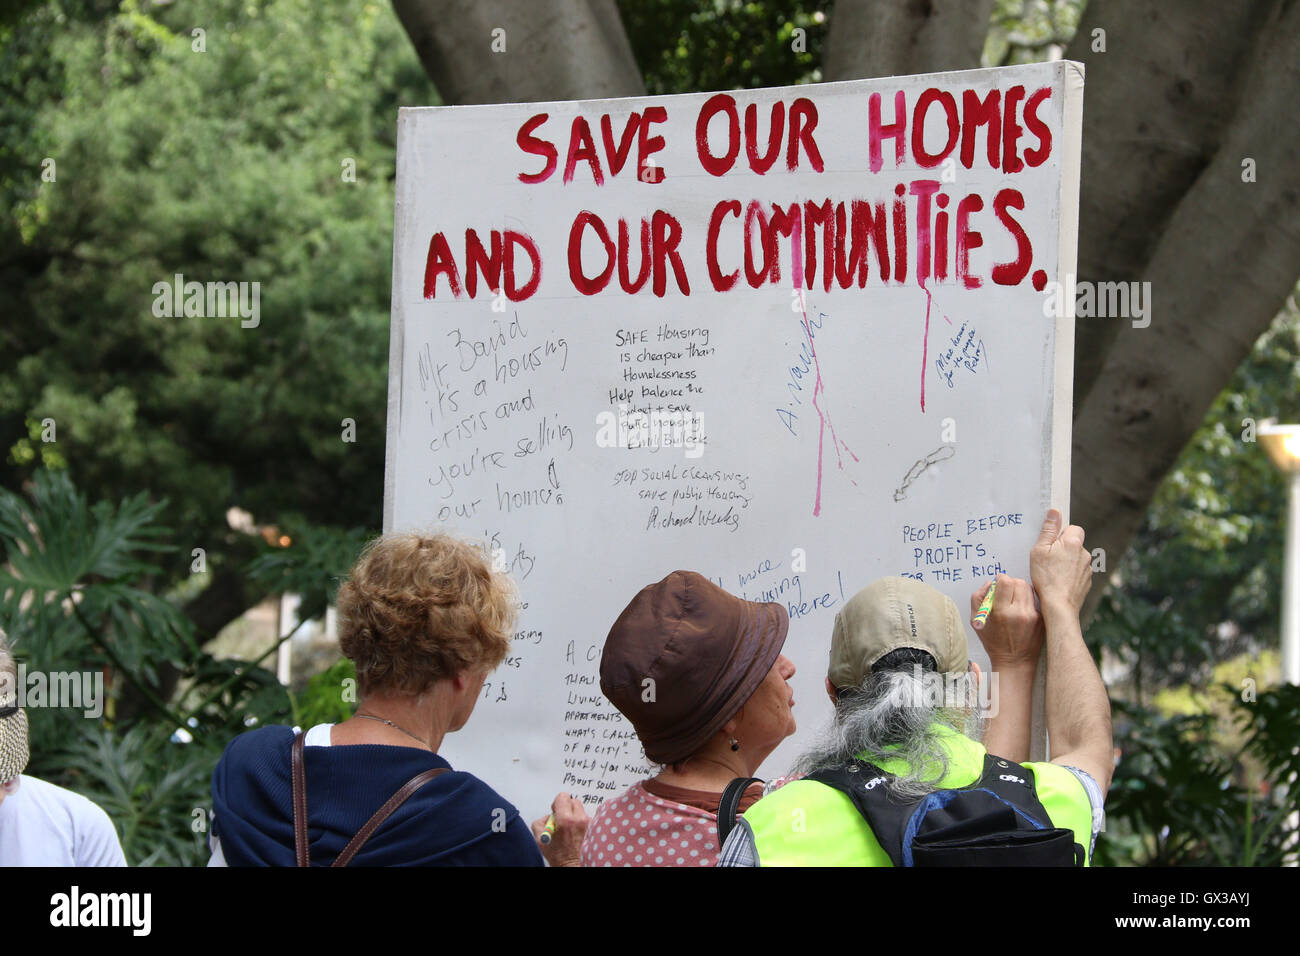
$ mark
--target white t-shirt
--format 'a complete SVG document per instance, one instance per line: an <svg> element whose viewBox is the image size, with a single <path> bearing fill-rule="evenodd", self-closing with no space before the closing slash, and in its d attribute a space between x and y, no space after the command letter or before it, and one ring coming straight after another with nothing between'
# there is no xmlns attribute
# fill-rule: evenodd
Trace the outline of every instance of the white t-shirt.
<svg viewBox="0 0 1300 956"><path fill-rule="evenodd" d="M304 733L304 746L332 746L331 733L333 723L317 724ZM219 839L214 835L210 835L209 844L212 855L207 865L210 867L215 866L228 866Z"/></svg>
<svg viewBox="0 0 1300 956"><path fill-rule="evenodd" d="M84 796L31 776L20 775L18 789L5 797L0 806L0 867L17 866L126 866L126 861L116 832L110 819L103 809Z"/></svg>

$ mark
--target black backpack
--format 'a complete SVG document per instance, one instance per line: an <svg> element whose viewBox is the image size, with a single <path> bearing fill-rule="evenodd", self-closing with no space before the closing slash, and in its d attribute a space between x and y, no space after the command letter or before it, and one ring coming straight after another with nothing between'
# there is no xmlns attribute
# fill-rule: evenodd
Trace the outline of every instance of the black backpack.
<svg viewBox="0 0 1300 956"><path fill-rule="evenodd" d="M1054 827L1034 788L1034 772L1020 765L986 753L982 776L968 787L950 790L937 790L918 798L900 800L891 791L893 776L862 760L813 773L804 778L826 784L848 795L895 866L1083 866L1085 849L1075 842L1072 830Z"/></svg>

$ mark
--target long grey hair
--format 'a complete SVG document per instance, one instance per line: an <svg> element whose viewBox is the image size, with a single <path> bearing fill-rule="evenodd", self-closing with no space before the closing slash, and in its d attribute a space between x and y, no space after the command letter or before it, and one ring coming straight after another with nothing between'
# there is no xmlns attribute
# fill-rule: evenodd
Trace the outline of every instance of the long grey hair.
<svg viewBox="0 0 1300 956"><path fill-rule="evenodd" d="M891 792L905 798L917 798L935 790L949 770L949 760L936 727L946 727L976 739L982 739L982 712L970 703L973 698L966 676L946 682L936 670L935 658L923 651L902 648L887 655L878 662L859 687L839 691L835 713L830 725L797 761L793 772L801 775L851 762L858 755L873 763L900 757L909 769L890 784Z"/></svg>

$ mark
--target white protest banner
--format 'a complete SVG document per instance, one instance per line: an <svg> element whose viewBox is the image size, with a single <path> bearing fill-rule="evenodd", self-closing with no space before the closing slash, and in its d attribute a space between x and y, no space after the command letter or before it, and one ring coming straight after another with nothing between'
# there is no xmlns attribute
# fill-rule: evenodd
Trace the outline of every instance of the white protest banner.
<svg viewBox="0 0 1300 956"><path fill-rule="evenodd" d="M941 588L965 614L971 591L1000 571L1027 577L1028 552L1047 507L1068 505L1073 322L1052 307L1054 290L1074 271L1082 85L1080 65L1060 62L988 70L749 91L615 100L401 110L399 125L385 529L441 528L480 539L517 580L524 604L510 657L488 680L473 718L443 746L454 766L474 772L534 816L562 789L597 801L649 772L632 728L599 692L598 659L610 624L639 589L678 568L700 571L736 595L786 605L799 732L770 757L762 772L777 775L831 711L823 686L833 615L849 596L879 575L906 574Z"/></svg>

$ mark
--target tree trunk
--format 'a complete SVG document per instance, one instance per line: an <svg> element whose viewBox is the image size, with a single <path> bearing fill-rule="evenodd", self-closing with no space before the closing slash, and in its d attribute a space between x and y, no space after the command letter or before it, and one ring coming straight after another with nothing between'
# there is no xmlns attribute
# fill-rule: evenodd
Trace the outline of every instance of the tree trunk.
<svg viewBox="0 0 1300 956"><path fill-rule="evenodd" d="M1092 0L1068 56L1087 61L1079 264L1083 280L1151 282L1150 327L1136 328L1127 319L1078 318L1071 520L1087 529L1089 547L1103 547L1112 570L1139 526L1156 488L1258 337L1266 330L1300 275L1300 129L1293 121L1300 88L1300 5L1282 0L1259 0L1241 5L1199 0L1178 4L1175 17L1151 7L1112 0ZM1106 30L1107 53L1091 53L1092 30ZM1258 181L1244 183L1242 162L1254 159ZM1090 614L1103 589L1098 586L1085 610ZM1243 444L1240 454L1260 454L1255 445ZM1254 408L1246 413L1260 419L1271 410Z"/></svg>
<svg viewBox="0 0 1300 956"><path fill-rule="evenodd" d="M861 0L836 0L831 17L831 28L827 38L823 76L830 81L971 69L979 67L995 0Z"/></svg>
<svg viewBox="0 0 1300 956"><path fill-rule="evenodd" d="M1189 0L1171 13L1108 0L1093 0L1065 56L1086 64L1078 275L1089 280L1139 281L1159 240L1183 197L1215 156L1240 97L1247 65L1257 53L1258 33L1274 0L1229 4ZM1083 404L1123 323L1080 320L1076 333L1075 407ZM1093 52L1097 43L1105 43L1105 52Z"/></svg>
<svg viewBox="0 0 1300 956"><path fill-rule="evenodd" d="M523 3L513 0L393 0L393 6L440 98L447 104L469 104L586 99L644 95L644 83L613 0L553 0Z"/></svg>

